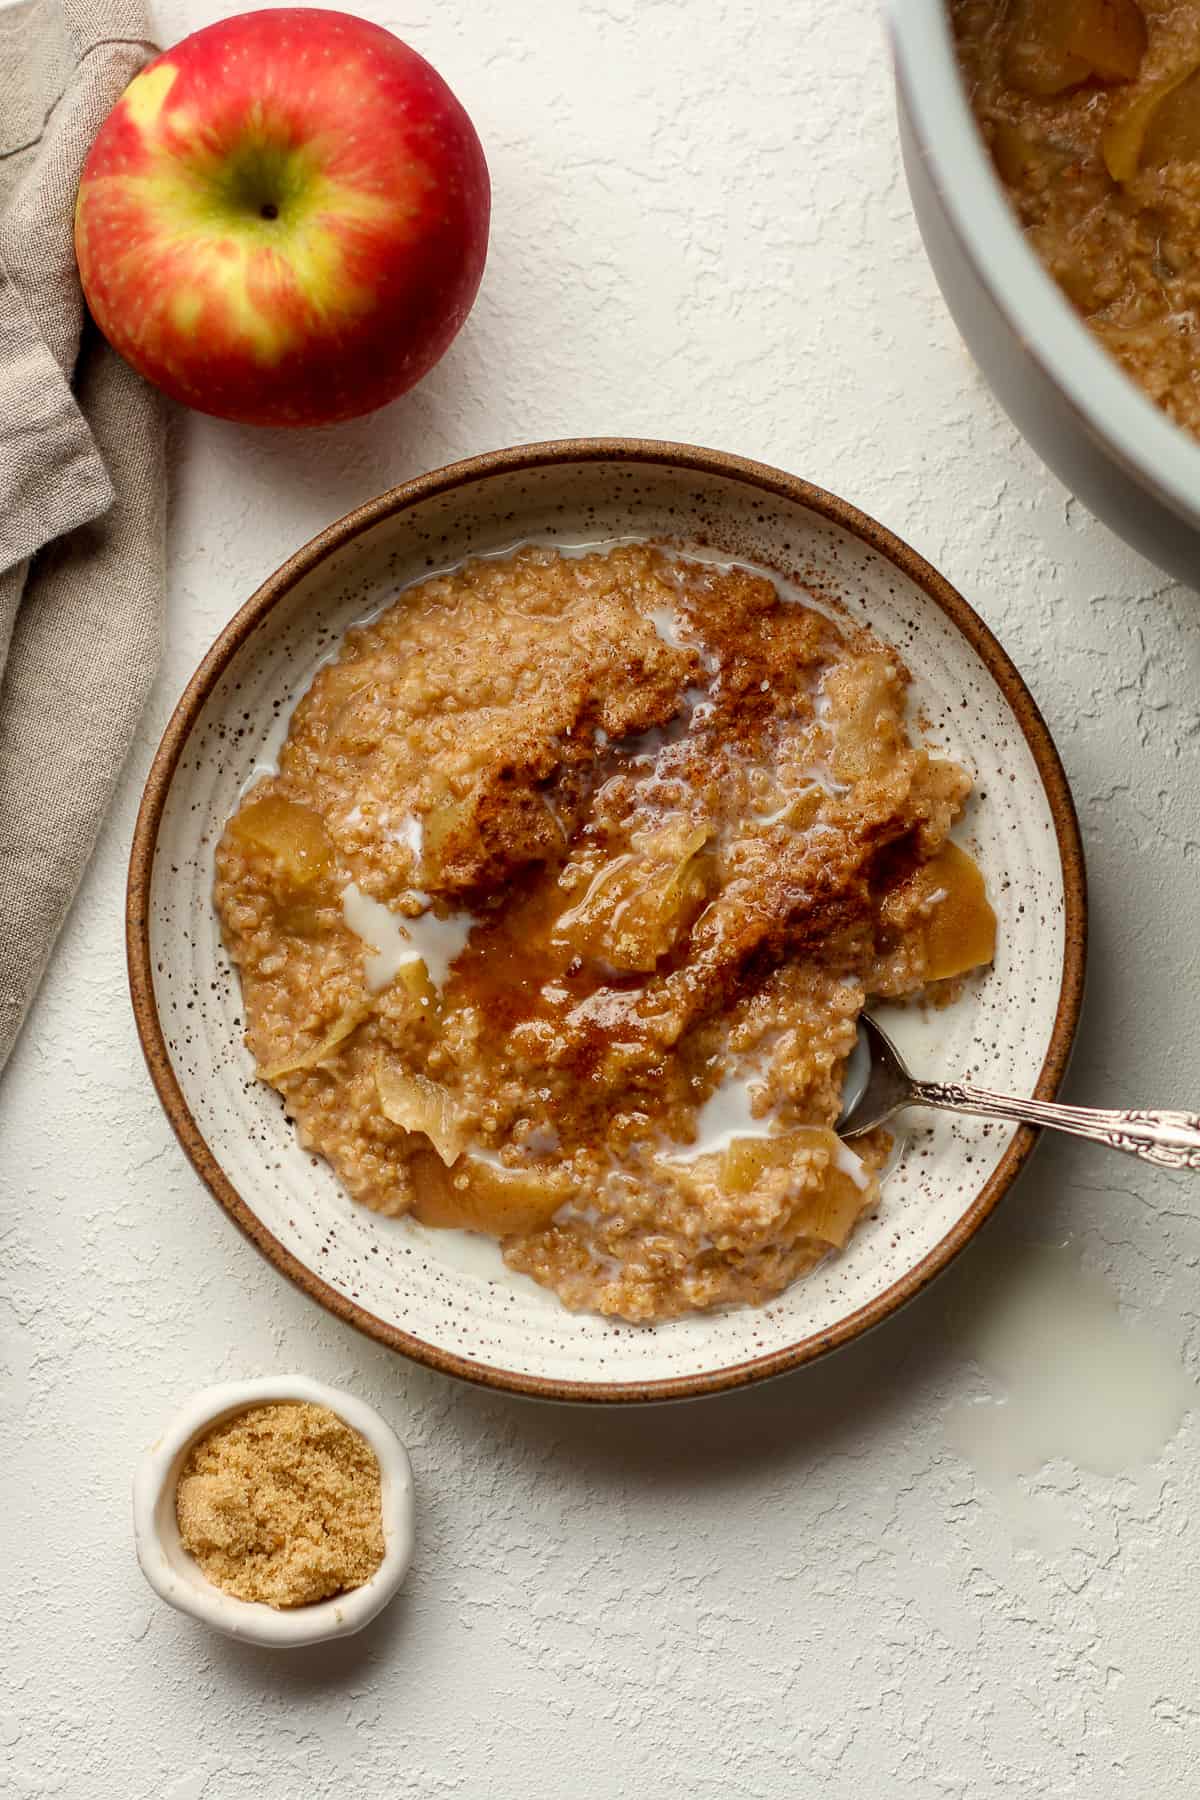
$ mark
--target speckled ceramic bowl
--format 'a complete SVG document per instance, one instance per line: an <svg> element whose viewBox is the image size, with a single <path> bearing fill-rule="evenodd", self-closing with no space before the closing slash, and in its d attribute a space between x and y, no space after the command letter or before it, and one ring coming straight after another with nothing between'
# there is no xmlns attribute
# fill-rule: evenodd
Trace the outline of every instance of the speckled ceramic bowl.
<svg viewBox="0 0 1200 1800"><path fill-rule="evenodd" d="M820 601L867 622L901 651L914 671L914 707L933 741L976 771L977 793L960 831L982 864L1000 917L996 967L946 1011L893 1015L888 1026L922 1072L963 1075L1001 1091L1052 1098L1065 1068L1080 1005L1085 949L1084 873L1075 814L1060 762L1031 696L999 645L959 595L909 548L846 503L786 474L713 452L655 443L586 440L508 450L432 473L371 501L312 540L251 598L222 633L184 693L151 768L134 838L128 900L128 944L134 1006L151 1074L185 1150L222 1205L266 1256L329 1309L385 1343L441 1370L530 1395L569 1400L631 1401L702 1395L795 1368L883 1320L943 1268L997 1204L1034 1144L1030 1130L930 1116L910 1129L885 1185L882 1208L846 1249L764 1308L723 1310L648 1329L566 1312L553 1295L507 1270L491 1241L384 1219L351 1204L327 1166L301 1152L275 1093L256 1081L244 1046L238 981L224 954L211 901L213 845L255 765L274 756L289 709L347 627L426 572L530 539L574 545L639 534L755 561L800 581Z"/></svg>

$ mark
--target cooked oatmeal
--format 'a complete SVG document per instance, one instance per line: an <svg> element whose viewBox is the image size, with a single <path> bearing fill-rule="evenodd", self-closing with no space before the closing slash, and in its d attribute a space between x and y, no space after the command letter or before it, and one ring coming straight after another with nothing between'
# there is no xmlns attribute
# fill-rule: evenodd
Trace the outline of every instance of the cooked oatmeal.
<svg viewBox="0 0 1200 1800"><path fill-rule="evenodd" d="M950 0L958 51L976 115L1000 174L1032 247L1094 333L1154 400L1181 426L1200 435L1200 0Z"/></svg>
<svg viewBox="0 0 1200 1800"><path fill-rule="evenodd" d="M767 576L629 544L575 558L534 546L427 580L347 639L295 709L276 773L250 790L217 850L216 906L244 988L248 1045L307 1147L326 1156L353 1197L376 1211L497 1235L508 1263L554 1290L566 1306L650 1321L725 1302L764 1302L846 1240L877 1202L884 1133L846 1146L834 1135L843 1073L865 998L912 996L991 960L995 922L976 866L948 837L971 785L964 769L910 741L904 721L907 673L890 647L780 593Z"/></svg>

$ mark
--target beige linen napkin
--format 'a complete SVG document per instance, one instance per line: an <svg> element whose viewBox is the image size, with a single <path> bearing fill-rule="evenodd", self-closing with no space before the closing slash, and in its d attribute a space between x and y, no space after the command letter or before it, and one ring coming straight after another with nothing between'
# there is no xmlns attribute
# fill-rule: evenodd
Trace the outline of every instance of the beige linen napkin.
<svg viewBox="0 0 1200 1800"><path fill-rule="evenodd" d="M74 203L83 158L113 102L154 49L140 0L35 0L0 10L0 1069L8 1055L86 864L157 665L164 585L164 468L162 415L158 398L85 323L71 239Z"/></svg>

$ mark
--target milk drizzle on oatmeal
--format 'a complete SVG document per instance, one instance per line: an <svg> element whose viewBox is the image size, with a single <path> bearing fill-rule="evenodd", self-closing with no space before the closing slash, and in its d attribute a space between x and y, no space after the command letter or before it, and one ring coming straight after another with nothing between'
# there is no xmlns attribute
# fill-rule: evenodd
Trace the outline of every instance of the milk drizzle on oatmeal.
<svg viewBox="0 0 1200 1800"><path fill-rule="evenodd" d="M691 1146L670 1148L662 1153L673 1163L689 1163L703 1156L726 1150L736 1140L770 1139L779 1133L777 1113L772 1108L760 1116L755 1111L755 1101L761 1090L761 1077L758 1070L730 1070L696 1112L695 1121L696 1139ZM866 1190L870 1179L864 1163L846 1143L839 1141L834 1155L835 1167L851 1178L860 1189Z"/></svg>
<svg viewBox="0 0 1200 1800"><path fill-rule="evenodd" d="M422 581L350 634L293 712L277 772L248 793L219 847L217 896L227 943L244 979L249 1042L309 1147L327 1155L355 1198L378 1210L496 1234L509 1264L551 1287L565 1303L647 1320L719 1303L766 1299L845 1240L876 1200L883 1136L855 1156L834 1137L842 1072L865 993L902 996L989 959L993 922L975 866L945 838L970 784L961 768L911 745L903 722L905 674L894 653L745 566L625 544L606 554L528 548Z"/></svg>
<svg viewBox="0 0 1200 1800"><path fill-rule="evenodd" d="M672 1162L690 1162L701 1156L724 1150L736 1138L768 1138L778 1130L773 1109L760 1118L754 1111L755 1098L762 1092L761 1072L733 1069L728 1072L695 1113L695 1142L690 1146L676 1147L665 1153Z"/></svg>
<svg viewBox="0 0 1200 1800"><path fill-rule="evenodd" d="M389 985L405 965L421 963L436 987L443 986L451 966L463 948L477 919L473 913L461 912L442 918L428 911L401 918L387 906L363 893L351 882L342 891L342 912L347 925L366 947L365 972L368 990L376 993ZM428 898L415 889L412 896L420 901Z"/></svg>

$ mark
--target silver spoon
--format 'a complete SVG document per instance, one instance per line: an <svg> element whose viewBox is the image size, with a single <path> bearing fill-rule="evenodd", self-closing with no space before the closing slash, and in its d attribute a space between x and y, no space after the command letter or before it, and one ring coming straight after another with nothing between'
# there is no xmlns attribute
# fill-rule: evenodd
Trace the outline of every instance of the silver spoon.
<svg viewBox="0 0 1200 1800"><path fill-rule="evenodd" d="M908 1107L917 1106L1055 1128L1134 1155L1164 1168L1200 1170L1200 1114L1182 1111L1118 1110L1087 1108L995 1095L966 1084L920 1081L910 1073L890 1039L866 1013L859 1019L858 1040L848 1062L842 1113L835 1128L842 1138L854 1138Z"/></svg>

